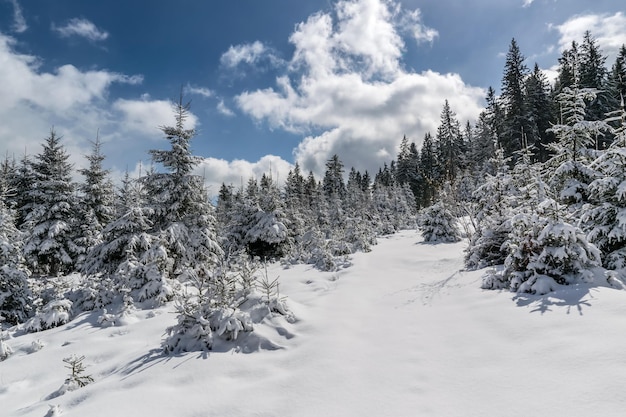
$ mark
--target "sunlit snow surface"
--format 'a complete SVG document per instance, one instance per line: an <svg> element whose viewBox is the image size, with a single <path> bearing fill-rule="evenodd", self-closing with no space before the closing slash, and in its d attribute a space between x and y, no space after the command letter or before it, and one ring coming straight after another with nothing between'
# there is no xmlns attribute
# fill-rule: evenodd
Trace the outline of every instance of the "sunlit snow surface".
<svg viewBox="0 0 626 417"><path fill-rule="evenodd" d="M335 273L317 271L305 265L284 269L278 263L269 269L270 278L280 276L281 289L297 319L293 324L279 317L255 326L255 332L270 344L252 353L242 353L223 343L215 352L162 356L160 346L166 327L175 323L172 305L153 311L138 311L115 326L100 327L97 322L103 311L82 315L60 328L33 334L14 333L6 342L14 353L0 364L0 416L73 416L106 417L119 416L178 417L283 416L287 417L358 416L525 416L626 416L626 354L626 291L606 287L564 286L546 296L516 295L506 291L480 290L482 271L462 272L464 243L427 245L416 232L407 231L380 240L371 253L353 255L353 266ZM68 374L62 359L73 354L86 356L84 362L95 383L55 397Z"/></svg>

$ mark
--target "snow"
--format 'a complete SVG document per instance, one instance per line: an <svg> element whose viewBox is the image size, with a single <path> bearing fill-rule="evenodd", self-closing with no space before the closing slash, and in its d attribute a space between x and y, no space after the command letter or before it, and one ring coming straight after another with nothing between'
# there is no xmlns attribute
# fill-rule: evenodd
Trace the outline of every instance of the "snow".
<svg viewBox="0 0 626 417"><path fill-rule="evenodd" d="M623 416L626 403L623 347L626 343L626 333L622 331L626 314L626 291L588 284L560 286L544 296L479 289L485 270L467 272L463 269L463 250L468 242L427 244L416 231L405 231L380 239L369 253L354 254L349 267L335 272L321 272L303 264L285 269L278 264L268 266L268 277L280 276L280 289L296 319L292 323L279 315L255 325L254 332L272 343L266 348L247 354L223 344L209 353L196 352L164 356L159 349L167 327L177 323L172 302L153 310L134 310L132 319L103 328L97 322L103 310L81 315L64 326L29 335L11 328L6 343L14 353L0 363L0 415L16 417L40 417L48 415L104 417L120 416L179 417L218 416L358 417L367 416L552 416ZM90 385L54 397L69 375L62 360L72 355L85 356L86 373L95 379Z"/></svg>

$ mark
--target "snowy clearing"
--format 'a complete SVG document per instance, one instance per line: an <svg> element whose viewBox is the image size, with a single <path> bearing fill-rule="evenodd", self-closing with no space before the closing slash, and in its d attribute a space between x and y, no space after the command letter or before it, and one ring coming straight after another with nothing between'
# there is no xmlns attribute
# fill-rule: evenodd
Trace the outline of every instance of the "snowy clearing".
<svg viewBox="0 0 626 417"><path fill-rule="evenodd" d="M281 292L288 295L287 303L297 319L293 324L278 315L255 326L255 333L272 342L263 344L258 351L246 354L224 343L208 354L196 352L170 356L160 354L165 329L176 322L172 304L156 310L141 310L114 326L100 327L97 322L102 311L83 314L64 326L31 335L13 331L6 343L14 352L0 364L0 415L5 416L153 416L199 417L204 416L314 416L569 416L623 416L626 405L622 387L626 380L623 325L626 314L626 292L606 287L570 286L542 296L479 289L484 271L463 272L463 250L467 243L427 244L416 231L405 231L379 240L372 252L353 255L351 267L337 272L322 272L300 264L287 270L275 263L269 270L270 279L280 275ZM56 397L68 374L63 359L72 355L85 356L86 373L95 379L91 384Z"/></svg>

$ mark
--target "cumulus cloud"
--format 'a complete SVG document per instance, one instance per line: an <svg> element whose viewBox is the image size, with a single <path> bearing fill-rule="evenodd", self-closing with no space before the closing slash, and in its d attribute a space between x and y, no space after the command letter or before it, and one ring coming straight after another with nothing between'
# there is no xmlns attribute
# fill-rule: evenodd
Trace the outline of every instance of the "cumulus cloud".
<svg viewBox="0 0 626 417"><path fill-rule="evenodd" d="M59 27L53 24L51 28L62 37L69 37L76 36L83 37L91 41L103 41L107 39L110 33L97 28L95 24L88 20L83 18L74 18L69 20L66 25Z"/></svg>
<svg viewBox="0 0 626 417"><path fill-rule="evenodd" d="M140 100L118 99L113 103L112 108L120 114L121 120L126 129L149 135L153 134L156 140L162 138L157 134L159 126L166 125L173 125L175 122L172 104L170 101L162 100L154 100L145 94ZM185 128L190 129L197 127L198 119L194 114L190 113L185 121Z"/></svg>
<svg viewBox="0 0 626 417"><path fill-rule="evenodd" d="M523 3L522 7L524 7L525 8L530 6L534 1L535 0L524 0Z"/></svg>
<svg viewBox="0 0 626 417"><path fill-rule="evenodd" d="M259 41L254 41L256 42L245 44L232 46L220 57L220 64L227 68L235 68L241 64L254 65L264 61L268 61L273 64L278 64L280 60L274 51Z"/></svg>
<svg viewBox="0 0 626 417"><path fill-rule="evenodd" d="M401 33L406 30L407 17L414 26L422 25L419 11L404 12L397 2L381 0L343 0L334 4L334 13L317 13L297 25L290 38L294 51L287 73L277 78L275 87L243 92L236 97L236 103L241 110L259 122L265 122L272 128L303 134L305 138L294 151L295 157L305 170L312 170L318 174L323 174L325 162L334 154L338 154L347 167L373 171L395 157L400 140L405 134L419 144L426 132L436 130L444 100L448 100L462 122L476 118L482 107L484 90L466 85L458 74L439 74L432 71L416 73L405 70L401 60L405 45ZM420 29L414 28L412 37L422 41L434 39L436 31L424 26Z"/></svg>
<svg viewBox="0 0 626 417"><path fill-rule="evenodd" d="M271 175L273 180L279 184L283 184L290 169L294 166L278 156L270 155L266 155L257 161L253 162L242 160L227 161L223 159L211 158L205 158L196 169L196 174L201 175L205 178L205 182L208 187L210 196L217 196L222 183L236 187L245 186L250 177L259 178L264 174Z"/></svg>
<svg viewBox="0 0 626 417"><path fill-rule="evenodd" d="M11 27L12 30L17 33L21 33L25 32L28 28L28 26L25 19L21 8L17 0L10 0L13 6L13 23Z"/></svg>
<svg viewBox="0 0 626 417"><path fill-rule="evenodd" d="M603 51L609 58L609 65L611 65L617 55L619 48L626 43L626 15L620 11L613 14L585 14L572 17L560 25L552 25L551 27L559 32L559 49L564 50L571 46L572 41L581 42L585 31L589 30L596 40Z"/></svg>

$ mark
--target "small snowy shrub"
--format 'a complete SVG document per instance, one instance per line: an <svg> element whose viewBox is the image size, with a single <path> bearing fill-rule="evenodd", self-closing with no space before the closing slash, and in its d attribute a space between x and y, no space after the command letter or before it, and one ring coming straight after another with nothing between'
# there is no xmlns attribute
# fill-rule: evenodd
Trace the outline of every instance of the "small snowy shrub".
<svg viewBox="0 0 626 417"><path fill-rule="evenodd" d="M287 317L291 314L286 305L284 298L280 294L280 290L279 277L277 277L273 280L270 281L267 271L267 266L265 266L265 272L263 277L258 280L258 287L262 295L261 299L268 307L272 312L276 312Z"/></svg>
<svg viewBox="0 0 626 417"><path fill-rule="evenodd" d="M438 202L422 211L418 224L425 242L457 242L461 240L460 230L457 226L457 218L447 209L443 203Z"/></svg>
<svg viewBox="0 0 626 417"><path fill-rule="evenodd" d="M83 387L90 383L94 381L92 377L88 375L84 375L85 369L83 362L86 356L82 356L70 355L72 356L63 359L63 362L66 363L66 368L70 370L70 373L68 377L65 381L65 384L69 387L74 389L69 389L70 391L77 388Z"/></svg>
<svg viewBox="0 0 626 417"><path fill-rule="evenodd" d="M253 325L249 314L248 313L235 308L220 307L212 310L209 315L209 320L211 328L218 335L227 340L232 341L237 340L240 332L251 332L253 329Z"/></svg>
<svg viewBox="0 0 626 417"><path fill-rule="evenodd" d="M4 333L0 333L0 361L3 361L9 357L13 352L10 346L6 343L5 344L5 339L8 338L8 334L6 337Z"/></svg>
<svg viewBox="0 0 626 417"><path fill-rule="evenodd" d="M30 352L30 353L34 353L40 351L45 345L39 338L31 343Z"/></svg>
<svg viewBox="0 0 626 417"><path fill-rule="evenodd" d="M70 313L72 306L72 302L69 300L64 299L60 300L54 300L45 305L37 314L26 322L24 326L24 329L29 332L36 332L53 328L69 322L70 318Z"/></svg>

